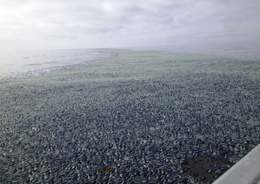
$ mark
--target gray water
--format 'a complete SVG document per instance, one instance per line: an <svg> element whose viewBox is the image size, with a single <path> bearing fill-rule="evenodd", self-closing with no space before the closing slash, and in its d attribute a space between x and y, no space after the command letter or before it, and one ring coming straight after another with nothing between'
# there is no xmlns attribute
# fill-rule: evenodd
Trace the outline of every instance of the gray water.
<svg viewBox="0 0 260 184"><path fill-rule="evenodd" d="M27 51L0 51L0 80L6 78L14 78L26 76L31 75L38 75L47 72L64 68L65 67L88 63L94 60L106 58L114 56L113 54L107 53L103 53L97 52L92 49L73 49L67 50L49 50Z"/></svg>
<svg viewBox="0 0 260 184"><path fill-rule="evenodd" d="M88 63L94 60L106 58L116 56L110 53L103 53L97 52L93 49L71 49L69 50L52 50L30 51L18 51L0 52L0 80L6 78L14 78L26 76L31 75L38 75L47 72L64 68L64 67L71 66ZM260 60L260 43L238 43L234 44L219 44L197 45L186 45L164 46L136 47L125 47L126 49L139 50L153 50L171 52L192 53L207 54L220 55L224 55L231 56L239 58L247 58Z"/></svg>
<svg viewBox="0 0 260 184"><path fill-rule="evenodd" d="M128 49L139 50L154 50L171 52L190 53L194 53L212 55L222 55L235 57L240 58L256 59L260 59L260 43L255 42L257 43L250 43L222 44L214 44L194 45L196 44L190 45L176 45L172 46L150 47L128 47Z"/></svg>

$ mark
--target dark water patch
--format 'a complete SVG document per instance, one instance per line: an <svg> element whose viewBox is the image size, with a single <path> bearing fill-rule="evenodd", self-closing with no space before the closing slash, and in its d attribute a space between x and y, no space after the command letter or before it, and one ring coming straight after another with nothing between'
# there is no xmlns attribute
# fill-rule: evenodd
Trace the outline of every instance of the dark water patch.
<svg viewBox="0 0 260 184"><path fill-rule="evenodd" d="M230 168L230 167L234 164L228 161L228 160L221 157L217 158L215 158L208 156L201 156L197 158L187 158L182 164L184 174L187 174L191 176L195 179L202 181L207 181L212 182L215 180Z"/></svg>

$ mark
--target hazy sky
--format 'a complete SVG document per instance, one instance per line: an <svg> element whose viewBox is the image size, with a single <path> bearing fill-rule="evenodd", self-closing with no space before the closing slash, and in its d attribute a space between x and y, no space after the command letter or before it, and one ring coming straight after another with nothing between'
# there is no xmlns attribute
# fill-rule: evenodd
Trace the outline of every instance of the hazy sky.
<svg viewBox="0 0 260 184"><path fill-rule="evenodd" d="M161 46L185 44L216 43L243 42L260 41L260 0L0 0L0 49L59 49L82 48L117 47L146 46Z"/></svg>

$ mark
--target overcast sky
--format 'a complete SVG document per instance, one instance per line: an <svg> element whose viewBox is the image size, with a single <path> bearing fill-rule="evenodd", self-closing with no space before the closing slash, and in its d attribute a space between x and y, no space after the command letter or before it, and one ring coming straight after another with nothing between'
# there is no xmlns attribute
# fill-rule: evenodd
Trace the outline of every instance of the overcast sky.
<svg viewBox="0 0 260 184"><path fill-rule="evenodd" d="M164 46L184 44L220 43L247 42L260 41L260 0L0 0L0 47L5 50L14 49L60 49L114 47L155 46Z"/></svg>

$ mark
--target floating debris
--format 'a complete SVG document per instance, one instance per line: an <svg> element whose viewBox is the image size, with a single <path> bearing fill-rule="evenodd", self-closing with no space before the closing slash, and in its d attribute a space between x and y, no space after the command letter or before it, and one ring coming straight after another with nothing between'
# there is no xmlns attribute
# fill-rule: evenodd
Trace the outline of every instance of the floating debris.
<svg viewBox="0 0 260 184"><path fill-rule="evenodd" d="M99 168L99 172L103 173L103 174L107 171L112 172L113 168L112 166L101 166L103 167Z"/></svg>
<svg viewBox="0 0 260 184"><path fill-rule="evenodd" d="M221 56L208 56L192 54L181 54L151 51L143 51L113 50L119 53L118 57L96 61L90 64L47 73L41 76L0 81L0 183L38 183L188 183L206 183L215 179L230 166L238 161L260 142L259 134L260 130L260 111L259 102L260 98L259 75L259 61L247 60Z"/></svg>

